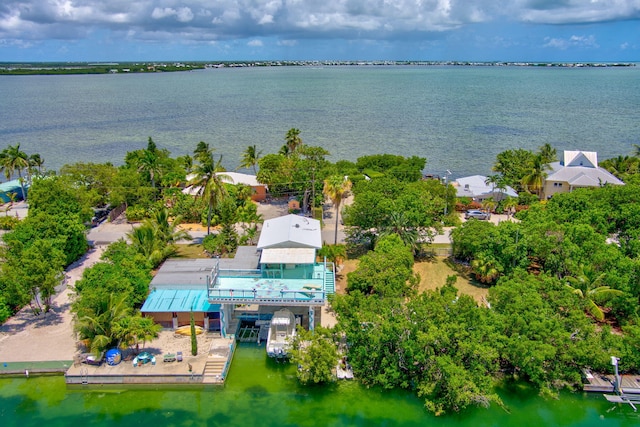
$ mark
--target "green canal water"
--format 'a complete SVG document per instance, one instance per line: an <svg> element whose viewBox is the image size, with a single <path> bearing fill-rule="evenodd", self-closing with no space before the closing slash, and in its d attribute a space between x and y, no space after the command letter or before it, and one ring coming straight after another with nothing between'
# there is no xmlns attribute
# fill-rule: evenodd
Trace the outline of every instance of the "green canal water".
<svg viewBox="0 0 640 427"><path fill-rule="evenodd" d="M544 399L524 388L500 391L509 411L494 407L487 409L473 409L460 414L434 417L426 413L420 401L409 393L364 388L353 382L343 382L324 387L302 387L298 385L293 367L268 360L262 347L243 345L238 348L225 387L171 388L125 388L117 387L67 388L62 376L0 379L0 427L107 426L128 426L151 427L178 426L451 426L483 427L488 426L640 426L640 416L629 408L610 405L598 394L563 394L559 400Z"/></svg>

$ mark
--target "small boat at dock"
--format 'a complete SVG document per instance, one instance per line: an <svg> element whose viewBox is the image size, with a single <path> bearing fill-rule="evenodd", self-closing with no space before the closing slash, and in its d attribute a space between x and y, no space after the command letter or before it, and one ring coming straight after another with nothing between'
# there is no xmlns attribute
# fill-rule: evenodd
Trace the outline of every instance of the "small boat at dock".
<svg viewBox="0 0 640 427"><path fill-rule="evenodd" d="M295 315L289 310L283 309L275 312L271 320L268 333L266 348L267 356L274 358L279 359L288 358L291 344L296 334L296 330Z"/></svg>

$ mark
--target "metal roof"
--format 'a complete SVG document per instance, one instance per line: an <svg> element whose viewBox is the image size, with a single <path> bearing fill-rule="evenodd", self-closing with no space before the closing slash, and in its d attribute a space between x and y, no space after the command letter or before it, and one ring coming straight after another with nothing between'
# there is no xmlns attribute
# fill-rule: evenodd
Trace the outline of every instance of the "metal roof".
<svg viewBox="0 0 640 427"><path fill-rule="evenodd" d="M498 188L486 183L488 177L480 175L471 176L459 178L455 181L457 184L456 192L457 197L486 198L492 197L496 198L503 197L517 197L518 195L516 191L508 185L502 193Z"/></svg>
<svg viewBox="0 0 640 427"><path fill-rule="evenodd" d="M258 249L275 248L312 248L321 249L322 243L320 221L302 216L290 214L264 221L257 247Z"/></svg>
<svg viewBox="0 0 640 427"><path fill-rule="evenodd" d="M198 290L194 289L155 289L150 293L140 311L146 313L177 312L211 312L220 310L220 304L209 304L207 297L207 289Z"/></svg>
<svg viewBox="0 0 640 427"><path fill-rule="evenodd" d="M250 270L258 268L259 264L259 253L254 246L242 246L237 249L235 258L222 258L218 260L214 258L194 259L169 259L164 262L156 274L151 283L150 287L160 289L205 289L207 281L206 276L211 275L211 271L218 261L221 269L240 270Z"/></svg>
<svg viewBox="0 0 640 427"><path fill-rule="evenodd" d="M315 248L272 248L270 249L263 249L259 264L315 264L316 252Z"/></svg>

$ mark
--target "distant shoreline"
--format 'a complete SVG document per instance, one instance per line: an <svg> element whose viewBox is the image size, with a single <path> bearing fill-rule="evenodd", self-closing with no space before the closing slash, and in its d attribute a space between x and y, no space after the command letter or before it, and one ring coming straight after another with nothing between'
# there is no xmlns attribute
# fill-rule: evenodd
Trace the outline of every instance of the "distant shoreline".
<svg viewBox="0 0 640 427"><path fill-rule="evenodd" d="M13 63L8 62L0 63L0 75L46 75L143 73L166 72L180 72L207 69L256 67L303 66L321 67L330 66L454 66L479 67L491 66L506 67L543 67L578 68L636 67L637 63L627 62L508 62L498 61L486 62L464 61L191 61L187 62L112 62L99 63L69 62L63 63L53 62Z"/></svg>

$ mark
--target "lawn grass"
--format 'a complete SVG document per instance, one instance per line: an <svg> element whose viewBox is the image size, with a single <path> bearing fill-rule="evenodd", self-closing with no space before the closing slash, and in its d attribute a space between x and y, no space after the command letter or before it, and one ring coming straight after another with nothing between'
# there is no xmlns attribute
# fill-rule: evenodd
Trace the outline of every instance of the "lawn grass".
<svg viewBox="0 0 640 427"><path fill-rule="evenodd" d="M485 304L484 300L488 295L488 287L484 286L476 281L466 276L463 272L459 272L453 269L446 257L434 257L428 261L415 262L413 271L420 274L420 282L418 286L419 292L441 288L445 285L447 277L454 274L457 278L455 285L460 294L470 295L481 305ZM345 293L346 287L346 277L347 273L356 270L359 260L345 260L337 277L336 290L337 293Z"/></svg>
<svg viewBox="0 0 640 427"><path fill-rule="evenodd" d="M178 258L210 258L210 256L206 254L202 245L193 243L191 244L176 244L177 252L173 257Z"/></svg>
<svg viewBox="0 0 640 427"><path fill-rule="evenodd" d="M488 287L484 286L452 268L446 258L442 257L435 257L427 261L415 262L413 271L420 274L420 281L418 288L420 292L441 288L445 285L447 276L455 275L457 278L455 285L460 294L464 294L472 296L478 303L485 304L484 300L488 295Z"/></svg>

